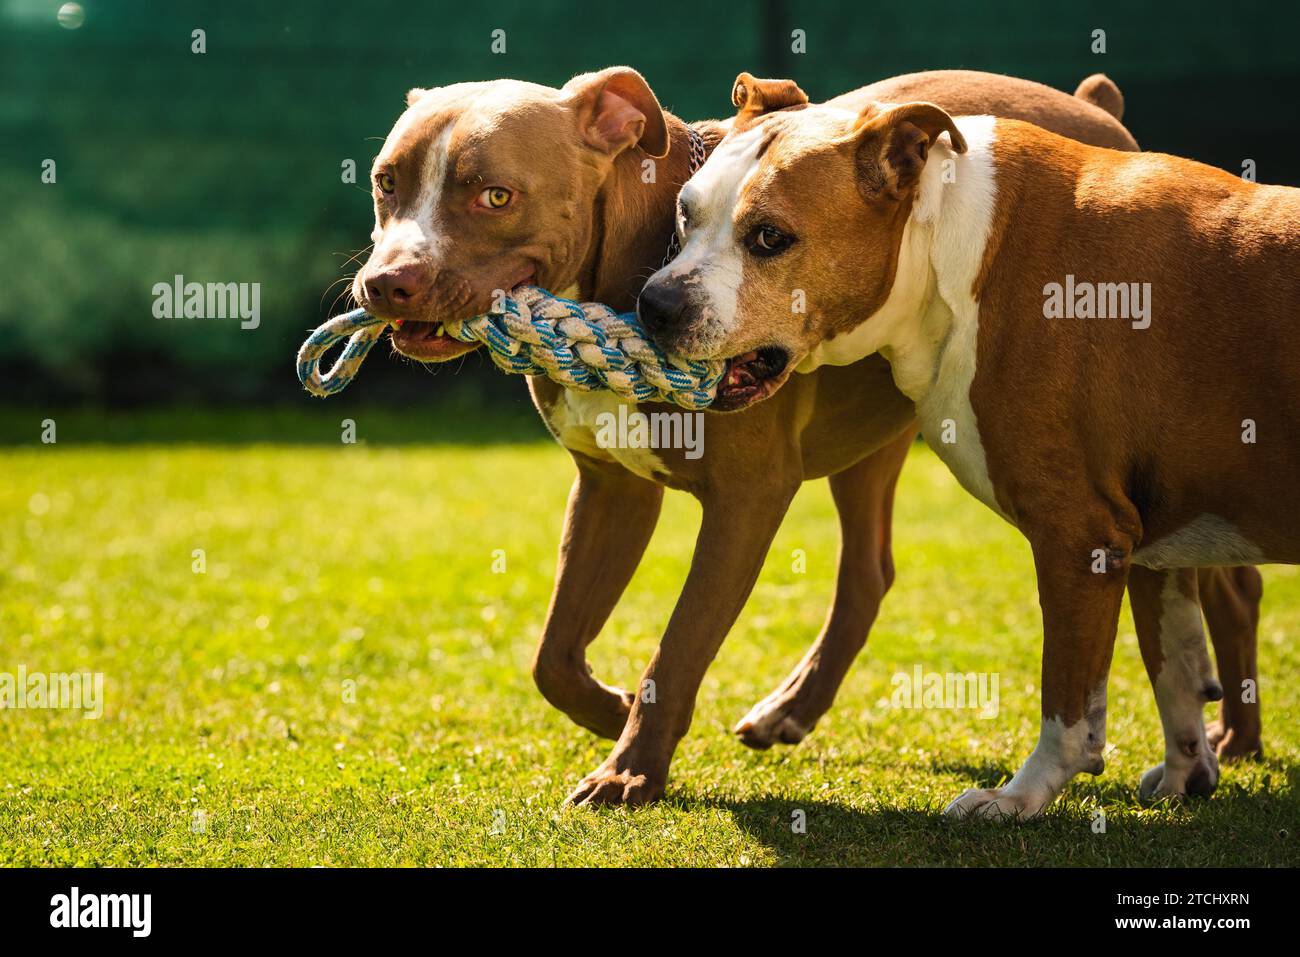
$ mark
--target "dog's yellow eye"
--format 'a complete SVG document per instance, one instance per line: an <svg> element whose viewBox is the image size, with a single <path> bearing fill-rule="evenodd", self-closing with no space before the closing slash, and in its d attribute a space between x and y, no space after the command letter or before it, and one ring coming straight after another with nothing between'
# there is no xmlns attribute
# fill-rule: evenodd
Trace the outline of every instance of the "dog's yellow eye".
<svg viewBox="0 0 1300 957"><path fill-rule="evenodd" d="M511 200L512 194L510 190L500 187L490 187L483 190L480 196L480 200L481 204L489 208L498 209L505 207Z"/></svg>
<svg viewBox="0 0 1300 957"><path fill-rule="evenodd" d="M376 178L376 182L380 190L388 195L395 191L395 181L391 173L386 171L378 174Z"/></svg>

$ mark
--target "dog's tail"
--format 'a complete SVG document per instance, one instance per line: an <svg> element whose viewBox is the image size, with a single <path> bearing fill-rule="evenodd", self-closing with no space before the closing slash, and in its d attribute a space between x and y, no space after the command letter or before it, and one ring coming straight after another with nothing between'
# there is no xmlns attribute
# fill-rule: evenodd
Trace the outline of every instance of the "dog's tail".
<svg viewBox="0 0 1300 957"><path fill-rule="evenodd" d="M1090 103L1104 110L1116 119L1122 121L1124 109L1124 98L1118 86L1104 74L1097 73L1084 78L1076 89L1074 96Z"/></svg>

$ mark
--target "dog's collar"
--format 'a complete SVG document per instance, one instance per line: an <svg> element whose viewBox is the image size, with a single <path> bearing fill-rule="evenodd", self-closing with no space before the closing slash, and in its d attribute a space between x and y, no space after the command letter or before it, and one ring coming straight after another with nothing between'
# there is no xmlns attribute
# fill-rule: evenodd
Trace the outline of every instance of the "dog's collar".
<svg viewBox="0 0 1300 957"><path fill-rule="evenodd" d="M694 126L687 125L689 141L689 171L688 178L696 173L702 166L707 158L707 149L702 137ZM681 251L680 239L674 226L662 265L667 266Z"/></svg>

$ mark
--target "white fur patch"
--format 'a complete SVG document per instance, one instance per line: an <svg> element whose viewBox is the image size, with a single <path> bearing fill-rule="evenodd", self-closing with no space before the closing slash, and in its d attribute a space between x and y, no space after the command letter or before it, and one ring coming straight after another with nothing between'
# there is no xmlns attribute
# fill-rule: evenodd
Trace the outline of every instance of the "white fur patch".
<svg viewBox="0 0 1300 957"><path fill-rule="evenodd" d="M1067 727L1059 717L1042 717L1039 738L1033 752L1007 785L1001 788L969 789L949 804L943 813L951 817L1009 817L1029 819L1039 816L1076 774L1100 770L1105 738L1106 686L1104 682L1090 695L1085 716Z"/></svg>
<svg viewBox="0 0 1300 957"><path fill-rule="evenodd" d="M438 202L444 191L449 165L449 146L455 123L449 121L440 133L429 145L421 174L420 186L410 213L402 218L390 221L375 238L377 244L372 257L377 261L392 262L415 258L436 257L445 239L444 226L438 214Z"/></svg>
<svg viewBox="0 0 1300 957"><path fill-rule="evenodd" d="M421 190L416 206L416 218L422 229L430 251L436 251L444 239L444 226L438 215L438 205L444 191L450 164L449 147L455 123L449 122L430 145L422 175Z"/></svg>
<svg viewBox="0 0 1300 957"><path fill-rule="evenodd" d="M1085 717L1067 726L1058 718L1041 718L1040 736L1033 752L1007 786L1014 791L1023 790L1045 795L1047 801L1055 796L1074 775L1088 769L1091 764L1099 758L1101 748L1090 745L1091 725Z"/></svg>
<svg viewBox="0 0 1300 957"><path fill-rule="evenodd" d="M1153 684L1165 738L1165 761L1143 776L1141 791L1143 798L1185 795L1190 780L1198 771L1212 782L1218 782L1218 766L1207 740L1203 719L1204 695L1212 677L1199 603L1185 594L1179 586L1180 573L1191 576L1196 573L1173 570L1164 573L1161 594L1161 615L1158 625L1162 662ZM1194 753L1187 752L1194 745Z"/></svg>
<svg viewBox="0 0 1300 957"><path fill-rule="evenodd" d="M597 440L598 417L605 413L617 414L620 403L635 407L635 403L625 403L614 393L607 391L586 392L564 389L560 398L545 414L548 423L555 432L562 445L571 450L601 460L617 462L640 477L653 480L669 471L662 459L651 448L615 447L602 447Z"/></svg>
<svg viewBox="0 0 1300 957"><path fill-rule="evenodd" d="M928 314L937 312L932 321L914 325L918 334L908 345L889 347L896 382L905 394L912 388L923 435L965 488L1000 515L969 393L976 371L979 307L972 292L983 260L995 210L996 186L993 156L994 118L972 117L956 121L969 146L966 155L952 154L955 182L943 183L943 157L932 152L923 175L920 193L913 216L920 228L928 228L931 234L930 256L939 302L932 301ZM950 317L947 333L941 341L932 341L946 314ZM906 354L910 351L915 358L915 367Z"/></svg>
<svg viewBox="0 0 1300 957"><path fill-rule="evenodd" d="M1134 563L1155 569L1182 567L1227 566L1242 564L1263 564L1270 560L1259 547L1244 537L1236 526L1217 515L1203 514L1175 532L1149 544L1143 544L1134 552L1132 559Z"/></svg>
<svg viewBox="0 0 1300 957"><path fill-rule="evenodd" d="M986 459L969 395L975 372L979 314L972 292L984 255L996 203L996 181L993 149L996 119L988 115L954 119L967 143L967 152L958 155L943 138L934 144L922 175L911 216L904 229L894 283L883 306L847 333L820 343L796 368L806 373L822 365L848 365L878 351L889 361L896 386L916 403L921 430L931 446L969 492L1001 515L987 471Z"/></svg>
<svg viewBox="0 0 1300 957"><path fill-rule="evenodd" d="M944 139L935 143L923 172L913 210L903 234L894 284L884 305L848 334L826 341L797 367L804 372L823 364L850 364L878 350L889 362L899 389L916 403L919 422L928 442L966 489L999 514L969 393L975 375L979 312L972 290L983 261L996 203L996 181L993 148L996 120L991 116L961 117L954 121L967 142L967 153L957 155Z"/></svg>
<svg viewBox="0 0 1300 957"><path fill-rule="evenodd" d="M701 345L706 349L728 337L736 328L738 295L743 275L743 252L733 230L733 215L746 185L757 167L757 155L764 138L764 129L757 127L723 140L700 169L684 186L679 201L693 213L681 252L659 275L671 278L696 291L699 296L702 325Z"/></svg>

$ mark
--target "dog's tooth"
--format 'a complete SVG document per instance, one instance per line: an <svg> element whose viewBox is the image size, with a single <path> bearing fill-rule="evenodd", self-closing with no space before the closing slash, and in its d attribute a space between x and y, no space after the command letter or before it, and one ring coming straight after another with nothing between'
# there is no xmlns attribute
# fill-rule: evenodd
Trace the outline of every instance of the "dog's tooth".
<svg viewBox="0 0 1300 957"><path fill-rule="evenodd" d="M444 336L444 323L438 323L435 328L435 336Z"/></svg>

